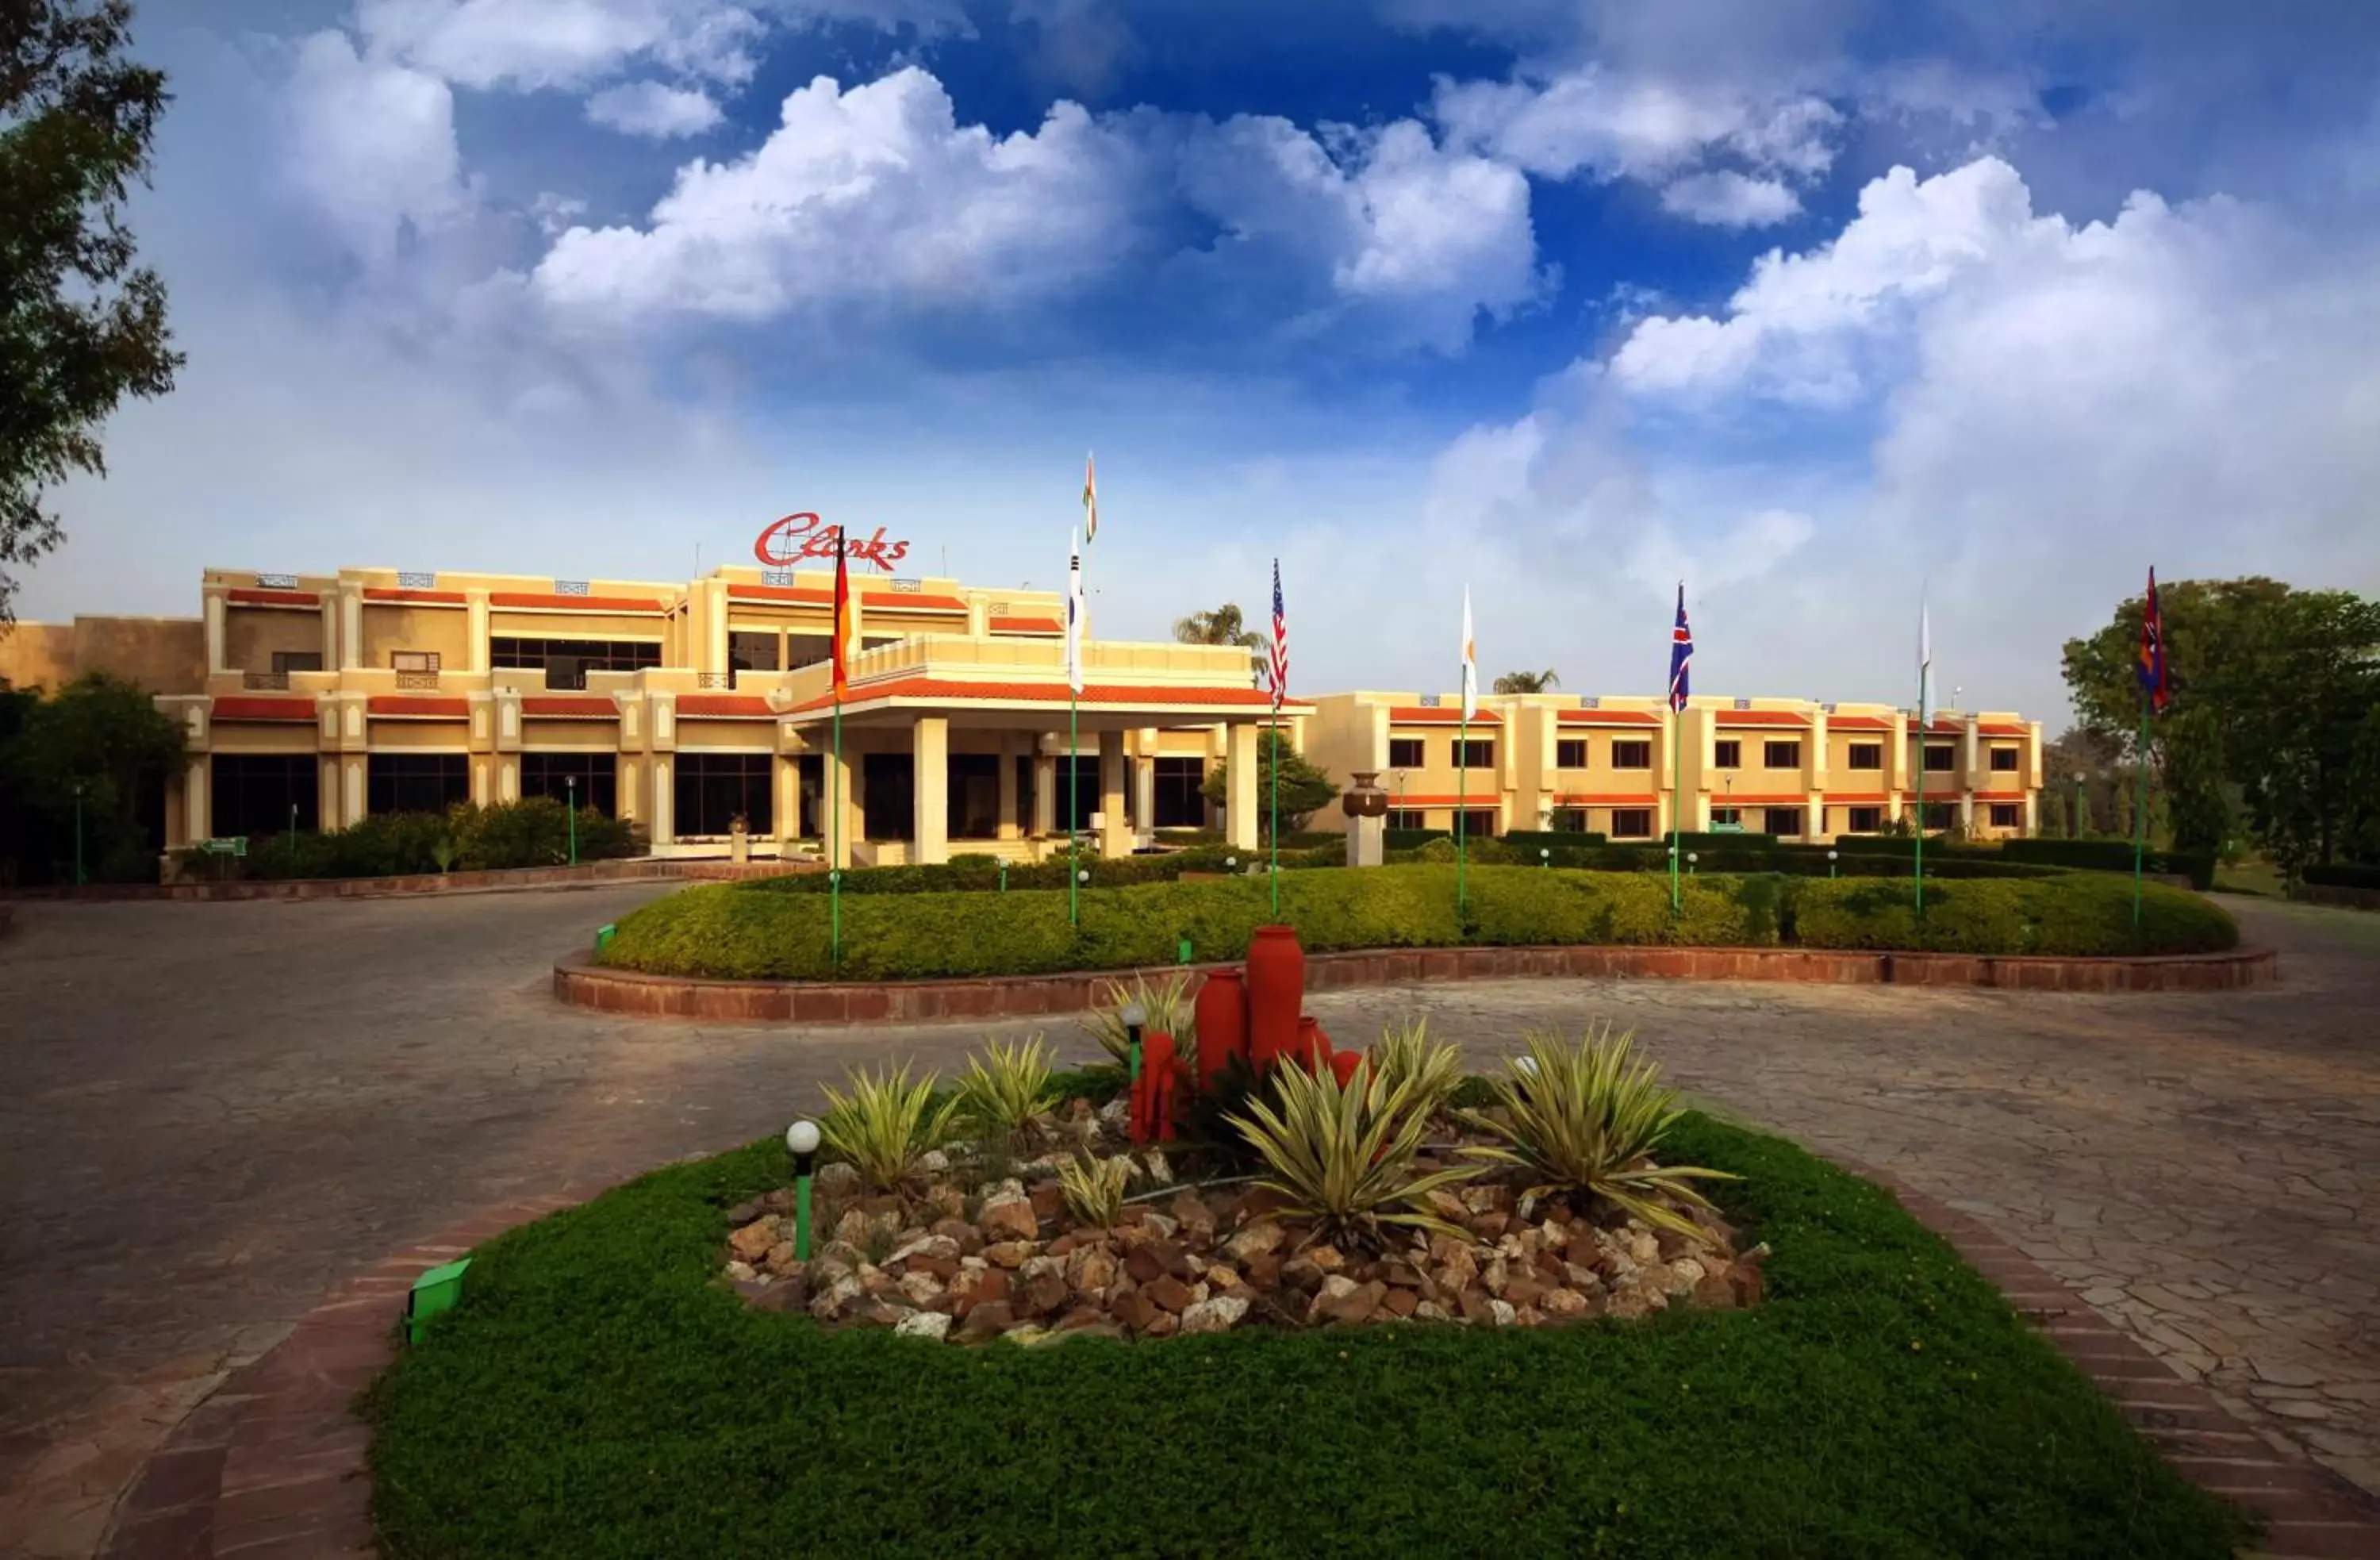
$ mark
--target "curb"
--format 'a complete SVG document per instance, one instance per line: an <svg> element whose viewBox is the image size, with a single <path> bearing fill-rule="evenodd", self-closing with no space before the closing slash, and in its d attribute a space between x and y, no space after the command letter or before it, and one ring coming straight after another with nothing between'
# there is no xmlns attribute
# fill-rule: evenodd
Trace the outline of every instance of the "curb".
<svg viewBox="0 0 2380 1560"><path fill-rule="evenodd" d="M737 881L824 871L823 867L771 861L740 864L704 859L684 860L641 859L564 866L350 878L278 880L164 884L101 884L8 891L5 898L73 902L164 901L201 902L400 897L596 885L625 882L674 880Z"/></svg>
<svg viewBox="0 0 2380 1560"><path fill-rule="evenodd" d="M394 1335L412 1279L515 1226L589 1200L594 1192L495 1204L431 1239L397 1251L343 1282L277 1346L238 1371L181 1422L147 1462L118 1505L101 1560L206 1560L218 1556L261 1560L377 1553L370 1516L369 1429L354 1414L354 1399L395 1359ZM2099 1315L2063 1283L1979 1222L1886 1173L1840 1153L1822 1156L1883 1188L1988 1281L2115 1405L2187 1481L2252 1513L2266 1528L2256 1554L2275 1560L2380 1560L2380 1501L2301 1453L2278 1450Z"/></svg>
<svg viewBox="0 0 2380 1560"><path fill-rule="evenodd" d="M1761 948L1736 949L1571 945L1308 954L1308 992L1431 981L1540 977L1606 980L1645 978L1971 987L2072 993L2216 991L2277 984L2277 954L2272 948L2131 958L2071 958ZM575 954L553 966L552 991L559 1002L603 1012L709 1020L849 1024L1064 1014L1090 1008L1099 984L1227 967L1214 964L941 981L830 982L676 977L595 966L587 956Z"/></svg>

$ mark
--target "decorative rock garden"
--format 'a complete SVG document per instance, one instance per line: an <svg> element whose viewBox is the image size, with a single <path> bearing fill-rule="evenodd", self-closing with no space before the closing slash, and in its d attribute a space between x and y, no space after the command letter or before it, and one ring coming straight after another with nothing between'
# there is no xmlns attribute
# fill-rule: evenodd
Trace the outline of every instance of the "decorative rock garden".
<svg viewBox="0 0 2380 1560"><path fill-rule="evenodd" d="M1493 1080L1463 1079L1454 1048L1433 1043L1419 1021L1389 1030L1366 1054L1341 1052L1296 1008L1303 984L1294 940L1259 937L1253 980L1209 979L1192 1013L1180 983L1124 990L1088 1025L1123 1066L1097 1075L1130 1091L1100 1104L1086 1092L1062 1100L1041 1042L990 1049L945 1096L902 1071L856 1077L817 1126L829 1155L809 1187L820 1249L805 1261L799 1191L783 1187L730 1210L725 1274L757 1307L939 1340L1045 1343L1085 1335L1153 1339L1232 1329L1422 1322L1493 1326L1551 1325L1689 1306L1726 1309L1758 1303L1766 1246L1749 1249L1692 1184L1717 1172L1658 1164L1653 1154L1678 1111L1626 1035L1526 1036L1527 1051Z"/></svg>

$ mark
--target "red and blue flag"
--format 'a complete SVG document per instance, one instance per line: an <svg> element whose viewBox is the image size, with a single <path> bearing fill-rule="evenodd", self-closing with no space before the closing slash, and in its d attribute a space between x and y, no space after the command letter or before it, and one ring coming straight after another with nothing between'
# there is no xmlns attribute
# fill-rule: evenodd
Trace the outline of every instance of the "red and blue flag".
<svg viewBox="0 0 2380 1560"><path fill-rule="evenodd" d="M1670 672L1669 701L1672 710L1682 713L1687 707L1689 695L1689 664L1694 649L1681 581L1679 589Z"/></svg>
<svg viewBox="0 0 2380 1560"><path fill-rule="evenodd" d="M2167 657L2166 638L2156 581L2153 567L2150 571L2138 651L2136 672L2143 698L2152 711L2163 713L2170 700L2170 686Z"/></svg>

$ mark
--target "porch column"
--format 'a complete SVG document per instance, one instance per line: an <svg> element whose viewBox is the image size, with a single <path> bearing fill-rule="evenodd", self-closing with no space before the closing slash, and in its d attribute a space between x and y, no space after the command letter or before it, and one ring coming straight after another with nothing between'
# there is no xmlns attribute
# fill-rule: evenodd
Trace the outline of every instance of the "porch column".
<svg viewBox="0 0 2380 1560"><path fill-rule="evenodd" d="M674 838L674 797L673 775L674 753L655 754L650 765L652 786L649 835L650 842L656 847L671 844Z"/></svg>
<svg viewBox="0 0 2380 1560"><path fill-rule="evenodd" d="M183 788L186 825L186 842L190 844L211 837L208 789L210 775L210 757L203 754L192 757L187 765Z"/></svg>
<svg viewBox="0 0 2380 1560"><path fill-rule="evenodd" d="M1155 824L1154 756L1145 748L1143 753L1135 760L1135 797L1134 818L1135 834L1142 842L1153 842Z"/></svg>
<svg viewBox="0 0 2380 1560"><path fill-rule="evenodd" d="M342 669L357 669L362 666L361 609L360 586L353 589L341 588L340 596L341 620L339 664Z"/></svg>
<svg viewBox="0 0 2380 1560"><path fill-rule="evenodd" d="M344 777L344 793L340 813L342 827L350 827L363 820L367 815L366 757L360 754L348 754L343 759Z"/></svg>
<svg viewBox="0 0 2380 1560"><path fill-rule="evenodd" d="M1056 832L1056 759L1048 752L1037 751L1034 758L1035 774L1033 830L1037 835L1047 836Z"/></svg>
<svg viewBox="0 0 2380 1560"><path fill-rule="evenodd" d="M1102 821L1099 845L1100 856L1111 858L1130 855L1132 848L1131 832L1125 817L1126 759L1124 732L1118 730L1099 733L1099 810Z"/></svg>
<svg viewBox="0 0 2380 1560"><path fill-rule="evenodd" d="M222 594L210 592L204 601L204 628L208 671L211 675L225 671L225 599Z"/></svg>
<svg viewBox="0 0 2380 1560"><path fill-rule="evenodd" d="M1227 725L1225 737L1228 794L1225 823L1227 843L1236 850L1253 852L1258 847L1257 786L1257 725L1236 721Z"/></svg>
<svg viewBox="0 0 2380 1560"><path fill-rule="evenodd" d="M949 758L947 717L920 715L914 723L912 742L914 816L912 862L917 864L939 864L948 860Z"/></svg>
<svg viewBox="0 0 2380 1560"><path fill-rule="evenodd" d="M1018 742L1013 737L1002 737L999 748L997 836L1002 840L1015 840L1022 835L1017 780Z"/></svg>
<svg viewBox="0 0 2380 1560"><path fill-rule="evenodd" d="M799 780L798 756L781 753L772 757L772 768L775 780L773 810L774 820L773 836L782 843L798 837Z"/></svg>

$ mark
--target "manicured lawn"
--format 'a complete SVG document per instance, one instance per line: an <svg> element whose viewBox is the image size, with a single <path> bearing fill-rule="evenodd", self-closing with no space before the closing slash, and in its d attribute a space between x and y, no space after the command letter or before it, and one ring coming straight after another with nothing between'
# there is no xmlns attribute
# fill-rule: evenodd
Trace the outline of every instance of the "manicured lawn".
<svg viewBox="0 0 2380 1560"><path fill-rule="evenodd" d="M1523 1333L1416 1325L967 1349L753 1311L717 1280L724 1207L782 1180L784 1151L771 1142L654 1175L484 1248L464 1304L374 1389L376 1510L390 1555L1306 1555L2224 1556L2242 1532L2228 1510L2188 1486L1987 1286L1882 1193L1783 1142L1692 1116L1671 1140L1677 1158L1741 1172L1720 1200L1771 1245L1768 1301L1758 1309Z"/></svg>

